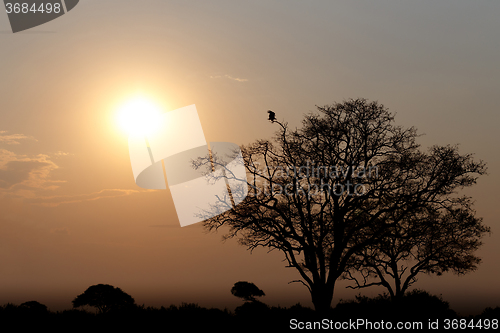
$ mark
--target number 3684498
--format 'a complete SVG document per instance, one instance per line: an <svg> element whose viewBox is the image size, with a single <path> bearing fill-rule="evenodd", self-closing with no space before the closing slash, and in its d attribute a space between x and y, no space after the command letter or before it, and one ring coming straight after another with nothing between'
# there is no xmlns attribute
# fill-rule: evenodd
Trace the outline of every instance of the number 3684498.
<svg viewBox="0 0 500 333"><path fill-rule="evenodd" d="M31 6L27 3L5 3L7 14L14 13L22 13L26 14L31 13L60 13L62 9L60 3L54 3L56 4L48 3L32 4Z"/></svg>

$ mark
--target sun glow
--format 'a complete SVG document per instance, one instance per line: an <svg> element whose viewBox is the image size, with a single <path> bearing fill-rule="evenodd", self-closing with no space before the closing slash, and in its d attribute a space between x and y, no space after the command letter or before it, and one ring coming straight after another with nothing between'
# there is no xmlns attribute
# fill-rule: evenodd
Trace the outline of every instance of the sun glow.
<svg viewBox="0 0 500 333"><path fill-rule="evenodd" d="M125 103L119 108L117 118L119 126L130 135L137 136L144 136L151 135L159 129L162 111L159 106L152 102L152 101L142 97L137 97L130 100Z"/></svg>

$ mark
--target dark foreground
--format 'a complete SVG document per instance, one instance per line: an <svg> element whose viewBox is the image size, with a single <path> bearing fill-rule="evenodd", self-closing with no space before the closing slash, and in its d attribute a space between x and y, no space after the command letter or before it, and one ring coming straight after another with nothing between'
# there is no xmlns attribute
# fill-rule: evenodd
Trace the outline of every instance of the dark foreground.
<svg viewBox="0 0 500 333"><path fill-rule="evenodd" d="M491 332L499 330L498 321L500 317L500 307L485 309L482 314L476 316L460 317L450 308L448 303L437 297L423 292L415 292L409 294L396 304L383 295L375 298L358 297L354 300L341 302L327 313L321 314L299 304L288 308L270 307L260 302L248 302L237 308L234 312L226 310L202 308L195 304L155 308L138 306L97 314L77 309L67 310L60 312L51 312L43 305L37 302L28 302L21 305L6 304L0 308L0 318L3 330L24 332L46 328L52 332L116 332L123 331L150 332L195 332L213 330L217 332L269 332L302 331L409 331L460 331Z"/></svg>

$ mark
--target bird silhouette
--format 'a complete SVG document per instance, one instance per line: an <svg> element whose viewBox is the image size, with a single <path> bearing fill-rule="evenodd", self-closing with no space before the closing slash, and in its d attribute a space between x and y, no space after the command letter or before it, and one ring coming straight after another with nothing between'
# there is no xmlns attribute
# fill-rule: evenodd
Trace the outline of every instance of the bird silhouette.
<svg viewBox="0 0 500 333"><path fill-rule="evenodd" d="M270 122L274 122L276 120L275 116L275 112L274 112L270 110L267 111L269 115L268 121L269 120Z"/></svg>

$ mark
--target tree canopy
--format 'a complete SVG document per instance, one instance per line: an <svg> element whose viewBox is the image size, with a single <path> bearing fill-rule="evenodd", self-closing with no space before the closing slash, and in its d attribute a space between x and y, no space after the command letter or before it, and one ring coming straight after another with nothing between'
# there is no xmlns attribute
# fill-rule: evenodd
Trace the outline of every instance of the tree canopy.
<svg viewBox="0 0 500 333"><path fill-rule="evenodd" d="M273 121L281 127L273 140L261 139L241 149L247 175L248 196L237 206L221 214L210 214L204 225L209 230L225 229L225 238L236 238L251 250L261 246L281 251L284 255L289 267L296 269L300 277L297 281L303 283L309 290L316 310L323 311L330 308L336 281L352 269L373 263L374 253L410 226L407 235L423 257L430 248L446 244L432 260L426 262L419 271L439 271L461 266L465 269L478 262L469 254L478 246L477 240L484 231L479 228L466 237L471 244L462 254L452 257L445 254L456 250L459 243L447 240L460 238L457 228L467 226L472 211L466 209L467 200L456 196L456 191L474 184L478 176L486 172L485 164L474 160L472 155L461 155L455 146L435 146L424 152L416 141L418 135L415 127L405 128L395 125L393 115L381 104L363 99L354 99L317 108L319 112L305 115L301 128L291 130L287 124ZM193 165L197 168L205 166L208 174L214 165L223 168L225 163L214 156L198 159ZM438 237L435 229L429 228L430 221L439 222L444 233ZM219 205L228 205L222 199ZM228 171L226 177L232 178Z"/></svg>
<svg viewBox="0 0 500 333"><path fill-rule="evenodd" d="M231 290L232 294L237 297L242 298L246 301L256 301L256 297L266 296L265 295L265 293L254 284L249 282L244 281L240 281L235 283Z"/></svg>
<svg viewBox="0 0 500 333"><path fill-rule="evenodd" d="M135 303L134 299L128 294L124 292L119 288L106 284L99 284L91 286L83 293L77 296L72 302L74 308L86 305L94 307L98 309L99 313L106 313L110 311L122 310L133 306Z"/></svg>

